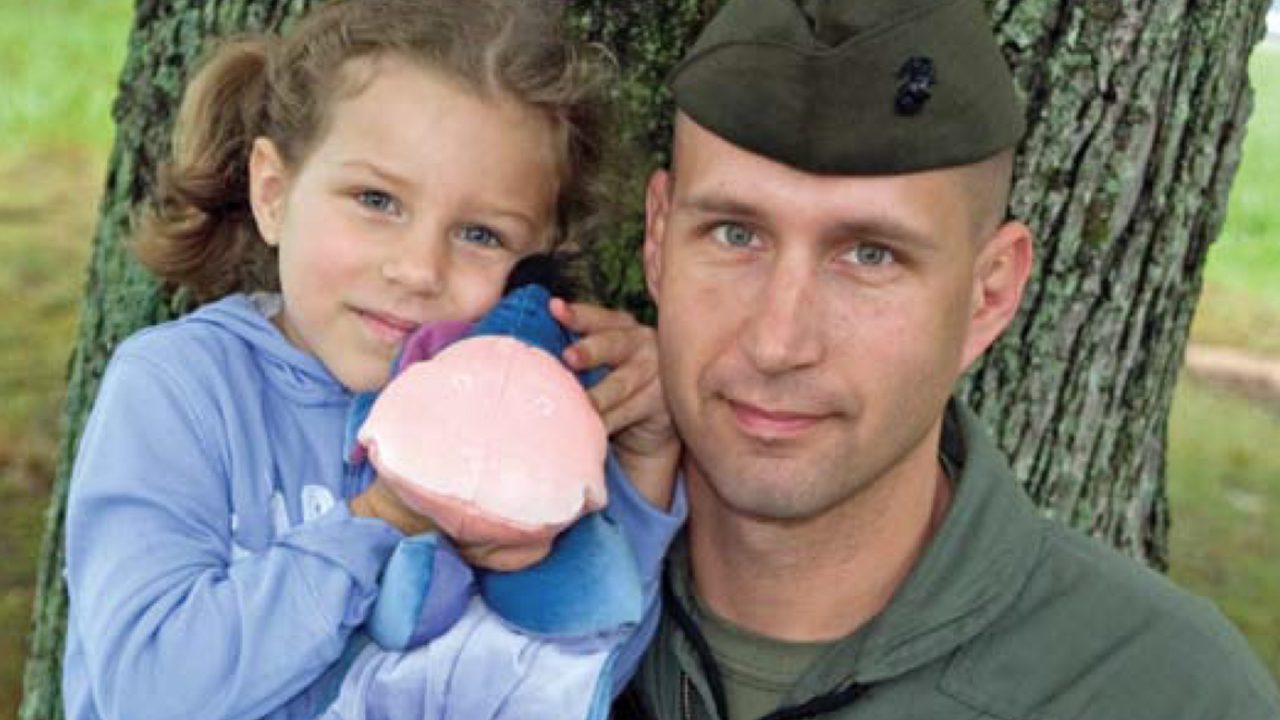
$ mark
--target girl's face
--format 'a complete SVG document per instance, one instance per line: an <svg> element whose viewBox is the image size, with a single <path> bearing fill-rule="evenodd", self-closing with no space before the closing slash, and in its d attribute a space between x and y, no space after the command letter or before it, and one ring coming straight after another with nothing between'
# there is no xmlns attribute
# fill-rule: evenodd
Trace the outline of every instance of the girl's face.
<svg viewBox="0 0 1280 720"><path fill-rule="evenodd" d="M356 68L372 78L355 94L337 98L330 111L328 129L299 167L288 168L271 140L257 139L250 160L251 201L264 240L277 247L284 308L274 321L293 344L317 356L343 385L356 392L379 388L388 380L390 364L406 337L424 322L475 319L495 305L509 271L518 259L547 247L553 223L558 187L554 138L549 118L508 98L481 98L449 78L399 58L384 58L375 62L359 61Z"/></svg>

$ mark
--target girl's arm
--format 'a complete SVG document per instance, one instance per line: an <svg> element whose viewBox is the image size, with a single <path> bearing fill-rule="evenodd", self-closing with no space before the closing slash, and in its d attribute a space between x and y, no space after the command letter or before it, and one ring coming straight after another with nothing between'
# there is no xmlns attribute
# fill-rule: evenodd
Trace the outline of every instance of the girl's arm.
<svg viewBox="0 0 1280 720"><path fill-rule="evenodd" d="M606 366L611 371L588 392L605 422L611 441L611 447L632 485L657 509L666 510L670 505L682 448L663 397L658 368L658 353L655 331L623 311L611 310L588 303L569 303L558 298L551 301L551 313L558 321L582 337L565 351L564 359L571 368L580 371Z"/></svg>
<svg viewBox="0 0 1280 720"><path fill-rule="evenodd" d="M232 561L231 492L233 462L227 426L236 422L235 409L215 401L217 391L194 381L163 343L125 343L107 373L80 447L70 492L67 525L67 575L79 662L67 668L66 687L89 687L99 714L106 719L189 718L257 718L281 707L318 677L341 653L351 629L364 621L376 592L377 573L402 535L383 522L352 517L344 503L337 503L320 517L282 532L263 551ZM271 480L261 479L263 502L270 502Z"/></svg>
<svg viewBox="0 0 1280 720"><path fill-rule="evenodd" d="M656 333L626 313L584 303L568 303L556 298L550 308L557 320L583 337L565 352L566 363L579 370L605 365L613 371L589 391L611 434L610 466L607 477L610 500L607 513L619 523L636 559L645 598L640 627L622 644L611 667L614 695L620 692L635 671L659 621L663 557L687 513L684 494L676 476L682 448L666 405L659 378Z"/></svg>

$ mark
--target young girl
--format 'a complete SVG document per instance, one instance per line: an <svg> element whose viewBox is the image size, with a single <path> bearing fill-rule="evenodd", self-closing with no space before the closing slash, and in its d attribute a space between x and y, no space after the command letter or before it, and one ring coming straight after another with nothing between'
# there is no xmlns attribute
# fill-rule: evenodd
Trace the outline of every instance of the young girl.
<svg viewBox="0 0 1280 720"><path fill-rule="evenodd" d="M599 205L604 148L600 83L592 60L566 42L554 0L359 0L314 10L289 36L226 44L193 80L179 116L174 158L138 254L159 276L212 302L182 319L140 332L120 346L107 369L74 469L67 521L67 570L70 604L64 687L67 718L311 718L326 708L334 687L320 678L338 662L377 597L380 570L402 538L431 529L364 466L344 463L341 446L352 396L382 387L403 340L424 322L476 319L494 305L515 261L558 244L588 242ZM557 319L586 336L565 353L573 368L608 365L616 370L591 393L614 437L616 456L636 487L615 483L608 488L645 583L645 621L614 670L615 684L625 678L654 624L658 564L683 511L671 495L678 449L657 388L652 334L624 315L587 305L555 304ZM465 556L493 568L518 564L500 548L463 548ZM402 684L409 665L385 664Z"/></svg>

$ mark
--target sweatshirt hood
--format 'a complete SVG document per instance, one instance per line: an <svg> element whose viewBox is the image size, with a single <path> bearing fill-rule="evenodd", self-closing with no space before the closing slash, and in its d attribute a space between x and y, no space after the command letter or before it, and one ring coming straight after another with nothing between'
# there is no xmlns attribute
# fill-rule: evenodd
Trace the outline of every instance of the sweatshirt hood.
<svg viewBox="0 0 1280 720"><path fill-rule="evenodd" d="M253 295L235 294L201 307L188 317L188 321L207 323L218 327L236 336L254 349L273 388L291 400L306 405L349 403L353 395L332 374L317 357L294 346L269 319L280 311L280 295L270 293L257 293Z"/></svg>

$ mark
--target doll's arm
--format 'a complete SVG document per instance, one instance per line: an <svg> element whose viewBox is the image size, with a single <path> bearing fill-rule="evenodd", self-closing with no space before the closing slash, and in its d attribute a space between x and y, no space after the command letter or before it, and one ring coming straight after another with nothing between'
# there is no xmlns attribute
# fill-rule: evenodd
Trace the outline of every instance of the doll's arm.
<svg viewBox="0 0 1280 720"><path fill-rule="evenodd" d="M465 610L467 603L475 594L475 578L471 567L461 560L448 541L436 532L405 538L397 547L385 569L380 584L380 592L366 626L367 633L385 650L407 650L429 642L452 626Z"/></svg>

